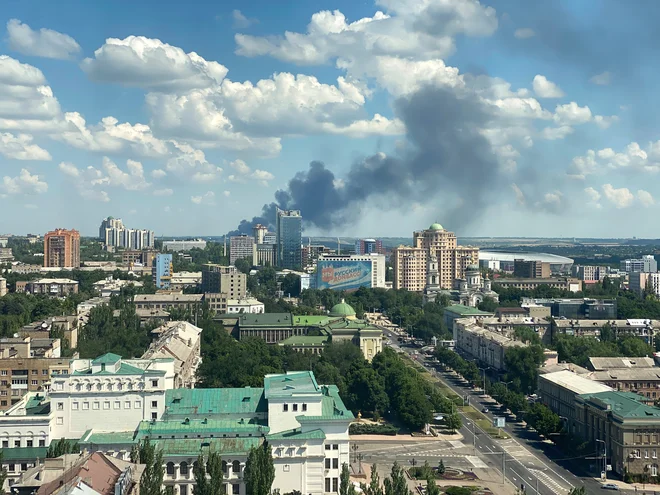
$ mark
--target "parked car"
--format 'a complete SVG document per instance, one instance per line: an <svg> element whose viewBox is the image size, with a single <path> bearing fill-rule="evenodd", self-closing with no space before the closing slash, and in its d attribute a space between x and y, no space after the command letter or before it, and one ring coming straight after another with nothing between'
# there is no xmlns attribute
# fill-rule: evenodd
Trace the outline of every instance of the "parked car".
<svg viewBox="0 0 660 495"><path fill-rule="evenodd" d="M488 413L489 411L490 410L486 407L485 406L482 410L482 413Z"/></svg>
<svg viewBox="0 0 660 495"><path fill-rule="evenodd" d="M613 483L607 483L602 485L602 489L612 490L619 491L619 486Z"/></svg>

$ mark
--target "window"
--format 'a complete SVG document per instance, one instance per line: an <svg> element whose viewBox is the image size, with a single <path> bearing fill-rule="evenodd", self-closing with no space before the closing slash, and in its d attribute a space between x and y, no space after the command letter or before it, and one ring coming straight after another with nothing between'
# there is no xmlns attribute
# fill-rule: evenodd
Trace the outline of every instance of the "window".
<svg viewBox="0 0 660 495"><path fill-rule="evenodd" d="M59 425L63 425L63 417L57 417L56 424Z"/></svg>
<svg viewBox="0 0 660 495"><path fill-rule="evenodd" d="M33 447L33 440L27 440L26 443L26 447Z"/></svg>
<svg viewBox="0 0 660 495"><path fill-rule="evenodd" d="M182 495L188 495L188 485L186 484L181 484L180 487L179 494Z"/></svg>
<svg viewBox="0 0 660 495"><path fill-rule="evenodd" d="M151 414L151 419L156 420L158 415L156 414L158 413L154 412L152 413Z"/></svg>
<svg viewBox="0 0 660 495"><path fill-rule="evenodd" d="M234 460L232 464L232 472L237 474L240 473L240 463L238 460Z"/></svg>
<svg viewBox="0 0 660 495"><path fill-rule="evenodd" d="M339 459L337 458L333 458L332 461L332 465L333 469L338 469L339 466L338 465Z"/></svg>
<svg viewBox="0 0 660 495"><path fill-rule="evenodd" d="M89 410L89 403L87 402L83 402L82 407L83 410Z"/></svg>
<svg viewBox="0 0 660 495"><path fill-rule="evenodd" d="M7 370L1 370L0 374L3 376L7 376Z"/></svg>
<svg viewBox="0 0 660 495"><path fill-rule="evenodd" d="M325 469L330 469L331 467L331 460L330 458L326 458L325 461Z"/></svg>
<svg viewBox="0 0 660 495"><path fill-rule="evenodd" d="M332 447L333 450L338 450L339 446L338 444L333 444Z"/></svg>
<svg viewBox="0 0 660 495"><path fill-rule="evenodd" d="M649 457L648 450L644 451L644 458L648 459Z"/></svg>
<svg viewBox="0 0 660 495"><path fill-rule="evenodd" d="M6 390L2 390L1 392L0 390L0 395L5 396L9 395L8 394Z"/></svg>
<svg viewBox="0 0 660 495"><path fill-rule="evenodd" d="M183 475L187 476L189 471L187 461L186 463L185 461L180 463L180 474Z"/></svg>
<svg viewBox="0 0 660 495"><path fill-rule="evenodd" d="M137 399L134 403L134 407L137 409L140 409L141 407L141 402L138 400Z"/></svg>
<svg viewBox="0 0 660 495"><path fill-rule="evenodd" d="M170 476L173 476L174 474L174 463L170 462L168 462L166 466L166 474Z"/></svg>
<svg viewBox="0 0 660 495"><path fill-rule="evenodd" d="M38 370L33 370L31 371L32 375L38 375Z"/></svg>
<svg viewBox="0 0 660 495"><path fill-rule="evenodd" d="M79 403L77 402L72 402L72 410L78 410L79 408Z"/></svg>
<svg viewBox="0 0 660 495"><path fill-rule="evenodd" d="M14 447L20 447L21 445L20 440L15 440L14 443Z"/></svg>
<svg viewBox="0 0 660 495"><path fill-rule="evenodd" d="M9 464L8 469L8 471L13 472L15 471L15 465L13 464Z"/></svg>
<svg viewBox="0 0 660 495"><path fill-rule="evenodd" d="M338 492L339 485L338 480L339 482L338 478L334 477L336 478L332 478L332 491L336 493L337 492Z"/></svg>
<svg viewBox="0 0 660 495"><path fill-rule="evenodd" d="M6 380L2 380L1 383L3 386L7 386L8 385L8 381Z"/></svg>
<svg viewBox="0 0 660 495"><path fill-rule="evenodd" d="M39 447L45 447L46 442L45 439L40 439L39 442Z"/></svg>
<svg viewBox="0 0 660 495"><path fill-rule="evenodd" d="M103 405L103 409L105 410L109 410L110 408L110 403L109 401L105 401Z"/></svg>
<svg viewBox="0 0 660 495"><path fill-rule="evenodd" d="M0 401L0 403L2 406L6 406L8 405L8 401L7 400L4 400Z"/></svg>
<svg viewBox="0 0 660 495"><path fill-rule="evenodd" d="M157 379L155 380L151 380L151 383L152 387L158 387L158 381Z"/></svg>
<svg viewBox="0 0 660 495"><path fill-rule="evenodd" d="M326 444L325 446L325 450L331 450L331 446L330 444Z"/></svg>
<svg viewBox="0 0 660 495"><path fill-rule="evenodd" d="M152 401L151 403L151 407L153 408L157 408L158 406L158 402L156 401Z"/></svg>
<svg viewBox="0 0 660 495"><path fill-rule="evenodd" d="M125 401L125 409L131 409L131 402L129 401Z"/></svg>
<svg viewBox="0 0 660 495"><path fill-rule="evenodd" d="M283 412L288 412L288 404L284 403L283 406Z"/></svg>
<svg viewBox="0 0 660 495"><path fill-rule="evenodd" d="M9 444L8 440L3 440L2 443L2 448L9 448Z"/></svg>
<svg viewBox="0 0 660 495"><path fill-rule="evenodd" d="M307 405L308 404L304 403L302 405L302 411L305 412L307 411Z"/></svg>
<svg viewBox="0 0 660 495"><path fill-rule="evenodd" d="M654 450L652 452L652 458L655 458L653 459L657 458L657 452L658 451Z"/></svg>
<svg viewBox="0 0 660 495"><path fill-rule="evenodd" d="M240 491L240 485L238 484L232 484L232 495L239 495Z"/></svg>
<svg viewBox="0 0 660 495"><path fill-rule="evenodd" d="M38 384L38 380L31 380L31 384L34 386L37 386Z"/></svg>
<svg viewBox="0 0 660 495"><path fill-rule="evenodd" d="M293 404L293 411L296 412L298 411L298 404Z"/></svg>
<svg viewBox="0 0 660 495"><path fill-rule="evenodd" d="M283 467L283 472L289 472L290 470L290 465L286 464Z"/></svg>
<svg viewBox="0 0 660 495"><path fill-rule="evenodd" d="M57 402L57 410L60 411L64 410L64 403L62 402Z"/></svg>
<svg viewBox="0 0 660 495"><path fill-rule="evenodd" d="M653 464L651 467L651 476L654 477L658 475L658 466L657 464Z"/></svg>
<svg viewBox="0 0 660 495"><path fill-rule="evenodd" d="M120 401L114 401L114 409L120 409Z"/></svg>
<svg viewBox="0 0 660 495"><path fill-rule="evenodd" d="M27 471L28 467L28 464L26 463L22 463L21 466L21 471Z"/></svg>
<svg viewBox="0 0 660 495"><path fill-rule="evenodd" d="M325 492L327 493L331 491L331 478L325 478Z"/></svg>
<svg viewBox="0 0 660 495"><path fill-rule="evenodd" d="M42 371L42 375L46 376L48 375L48 371L49 370L45 369L43 370Z"/></svg>

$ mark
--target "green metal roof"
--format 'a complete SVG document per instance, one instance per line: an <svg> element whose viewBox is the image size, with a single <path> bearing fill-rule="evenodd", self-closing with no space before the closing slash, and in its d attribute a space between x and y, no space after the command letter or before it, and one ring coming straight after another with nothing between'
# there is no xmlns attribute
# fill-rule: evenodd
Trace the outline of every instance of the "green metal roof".
<svg viewBox="0 0 660 495"><path fill-rule="evenodd" d="M26 410L26 415L30 416L35 415L42 415L50 413L50 401L46 401L43 395L36 394L30 396L27 401L25 406Z"/></svg>
<svg viewBox="0 0 660 495"><path fill-rule="evenodd" d="M135 443L135 431L101 432L96 432L93 430L87 430L80 440L80 444L104 445L125 444Z"/></svg>
<svg viewBox="0 0 660 495"><path fill-rule="evenodd" d="M343 330L352 331L372 331L382 333L381 329L371 324L365 320L355 319L354 320L348 319L341 319L332 321L323 328L330 333L334 331L339 331Z"/></svg>
<svg viewBox="0 0 660 495"><path fill-rule="evenodd" d="M314 315L308 316L302 315L304 316L293 316L293 326L321 326L327 324L329 320L328 316L322 316Z"/></svg>
<svg viewBox="0 0 660 495"><path fill-rule="evenodd" d="M320 388L316 381L314 374L310 371L292 371L285 374L275 374L267 375L264 379L264 395L266 399L277 397L288 397L300 394L315 394L319 392Z"/></svg>
<svg viewBox="0 0 660 495"><path fill-rule="evenodd" d="M257 388L246 387L242 388L187 389L185 388L166 390L166 406L165 419L176 417L201 419L215 415L227 415L231 414L246 417L259 413L267 413L267 403L264 397L264 388Z"/></svg>
<svg viewBox="0 0 660 495"><path fill-rule="evenodd" d="M292 327L293 317L291 313L265 313L251 314L241 314L237 322L239 327Z"/></svg>
<svg viewBox="0 0 660 495"><path fill-rule="evenodd" d="M641 401L647 399L637 394L629 392L620 392L612 391L589 394L584 394L579 396L584 400L601 409L606 409L611 411L613 415L623 419L656 419L660 418L660 408L645 405Z"/></svg>
<svg viewBox="0 0 660 495"><path fill-rule="evenodd" d="M159 435L184 435L188 434L192 435L206 437L217 434L244 434L254 433L259 435L268 433L269 429L265 420L261 421L253 418L243 418L235 420L221 420L187 419L172 420L149 422L151 421L142 421L138 427L136 440L140 440L146 436L152 437Z"/></svg>
<svg viewBox="0 0 660 495"><path fill-rule="evenodd" d="M333 317L344 317L355 316L356 313L353 307L346 303L342 301L342 302L333 306L328 314Z"/></svg>
<svg viewBox="0 0 660 495"><path fill-rule="evenodd" d="M433 223L429 228L429 230L444 230L443 226L441 224L437 223Z"/></svg>
<svg viewBox="0 0 660 495"><path fill-rule="evenodd" d="M292 336L278 343L283 346L318 346L325 345L329 340L329 336L325 335L320 336Z"/></svg>
<svg viewBox="0 0 660 495"><path fill-rule="evenodd" d="M121 360L121 356L118 355L113 353L107 353L103 355L93 360L92 359L92 364L113 364Z"/></svg>
<svg viewBox="0 0 660 495"><path fill-rule="evenodd" d="M452 305L445 308L444 312L450 312L455 314L464 315L491 315L494 313L485 312L478 309L478 308L461 305Z"/></svg>
<svg viewBox="0 0 660 495"><path fill-rule="evenodd" d="M242 438L200 439L154 439L150 438L150 442L155 445L157 449L162 449L164 457L175 456L187 456L196 457L201 451L217 451L224 457L234 455L247 455L251 448L257 448L262 442L264 438L258 437L240 437Z"/></svg>
<svg viewBox="0 0 660 495"><path fill-rule="evenodd" d="M72 374L77 376L81 375L100 376L123 375L141 375L145 374L160 375L165 375L165 370L147 370L130 365L124 362L122 362L118 370L115 372L108 370L93 373L91 368L80 371L76 371Z"/></svg>
<svg viewBox="0 0 660 495"><path fill-rule="evenodd" d="M306 432L301 432L298 428L293 430L289 430L270 435L267 436L267 440L283 440L287 439L302 440L314 440L312 439L324 440L326 436L322 429L317 429Z"/></svg>
<svg viewBox="0 0 660 495"><path fill-rule="evenodd" d="M18 461L40 459L44 459L46 456L48 448L46 447L17 447L15 448L8 448L2 449L3 461L4 462Z"/></svg>

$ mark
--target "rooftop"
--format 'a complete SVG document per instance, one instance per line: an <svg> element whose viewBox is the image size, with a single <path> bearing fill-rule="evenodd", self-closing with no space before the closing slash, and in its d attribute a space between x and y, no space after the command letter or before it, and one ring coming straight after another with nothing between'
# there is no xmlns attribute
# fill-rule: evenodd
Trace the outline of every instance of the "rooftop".
<svg viewBox="0 0 660 495"><path fill-rule="evenodd" d="M478 309L478 308L461 305L451 305L445 308L445 313L448 312L455 314L472 316L474 315L491 316L494 314L490 312L485 312Z"/></svg>
<svg viewBox="0 0 660 495"><path fill-rule="evenodd" d="M560 387L565 388L578 395L587 394L592 394L604 392L610 392L614 390L612 388L603 384L583 377L577 374L567 370L544 374L539 376L539 381L546 380Z"/></svg>
<svg viewBox="0 0 660 495"><path fill-rule="evenodd" d="M599 371L620 368L655 368L655 362L653 358L647 357L590 357L589 359L591 368L595 371Z"/></svg>
<svg viewBox="0 0 660 495"><path fill-rule="evenodd" d="M647 327L660 328L660 320L640 319L612 320L602 319L598 320L576 319L556 319L555 323L558 328L591 328L598 329L607 324L613 327L619 327L623 328L627 327L642 328Z"/></svg>
<svg viewBox="0 0 660 495"><path fill-rule="evenodd" d="M241 388L189 389L185 388L166 390L166 409L164 418L183 417L202 417L218 415L235 415L246 417L267 412L267 404L264 398L264 388L257 388L246 387Z"/></svg>
<svg viewBox="0 0 660 495"><path fill-rule="evenodd" d="M549 253L527 252L512 252L489 250L479 250L479 260L503 261L508 262L512 262L516 259L522 259L526 261L536 261L545 262L553 264L571 264L575 261L569 258Z"/></svg>
<svg viewBox="0 0 660 495"><path fill-rule="evenodd" d="M299 440L324 440L326 436L322 429L316 429L309 431L303 432L297 428L293 430L289 430L266 436L268 441L272 441L292 439Z"/></svg>
<svg viewBox="0 0 660 495"><path fill-rule="evenodd" d="M16 447L12 448L6 448L2 449L3 459L2 457L3 462L8 462L26 460L33 460L37 458L41 459L45 459L48 448L46 447Z"/></svg>
<svg viewBox="0 0 660 495"><path fill-rule="evenodd" d="M185 456L196 457L205 449L212 451L220 452L223 457L238 455L246 455L252 447L257 448L262 442L262 437L234 437L228 438L176 439L150 439L157 449L162 449L164 457L177 456Z"/></svg>
<svg viewBox="0 0 660 495"><path fill-rule="evenodd" d="M281 346L311 346L320 346L326 344L329 340L329 336L325 335L317 336L292 336L278 343Z"/></svg>
<svg viewBox="0 0 660 495"><path fill-rule="evenodd" d="M257 314L242 314L238 320L238 325L246 327L290 327L292 324L293 318L291 313L259 313Z"/></svg>
<svg viewBox="0 0 660 495"><path fill-rule="evenodd" d="M309 315L311 316L305 315L301 316L293 316L293 326L321 326L326 324L329 322L329 318L327 316Z"/></svg>
<svg viewBox="0 0 660 495"><path fill-rule="evenodd" d="M341 303L335 305L330 309L329 315L333 317L347 317L345 318L355 317L356 313L353 307L346 303L342 299Z"/></svg>
<svg viewBox="0 0 660 495"><path fill-rule="evenodd" d="M101 445L112 445L133 443L136 433L135 431L101 432L96 432L93 430L87 430L80 439L80 444L88 444L92 446Z"/></svg>
<svg viewBox="0 0 660 495"><path fill-rule="evenodd" d="M40 284L78 284L78 281L64 278L44 278L42 279L33 280L27 283Z"/></svg>
<svg viewBox="0 0 660 495"><path fill-rule="evenodd" d="M660 380L660 368L614 368L606 370L594 371L590 373L589 377L594 380L601 381L633 381L638 380L643 381L656 382Z"/></svg>
<svg viewBox="0 0 660 495"><path fill-rule="evenodd" d="M121 360L121 356L118 355L113 353L107 353L103 355L93 360L92 359L92 364L114 364Z"/></svg>
<svg viewBox="0 0 660 495"><path fill-rule="evenodd" d="M138 427L136 438L137 442L147 436L151 438L158 436L185 435L190 434L195 436L200 435L206 437L231 433L233 435L240 433L246 434L249 433L264 434L269 431L266 420L260 420L253 418L243 418L232 420L196 419L185 418L185 419L153 421L142 421Z"/></svg>
<svg viewBox="0 0 660 495"><path fill-rule="evenodd" d="M660 419L660 408L648 406L639 401L645 397L629 392L622 392L610 391L604 392L581 395L580 397L583 401L595 406L602 410L607 410L611 411L613 415L621 419Z"/></svg>
<svg viewBox="0 0 660 495"><path fill-rule="evenodd" d="M203 294L139 294L134 296L134 302L137 303L160 302L200 302L204 296Z"/></svg>
<svg viewBox="0 0 660 495"><path fill-rule="evenodd" d="M294 372L288 372L284 374L274 374L266 375L264 379L264 395L267 400L276 397L290 397L296 395L307 394L317 394L321 391L312 371L296 371Z"/></svg>

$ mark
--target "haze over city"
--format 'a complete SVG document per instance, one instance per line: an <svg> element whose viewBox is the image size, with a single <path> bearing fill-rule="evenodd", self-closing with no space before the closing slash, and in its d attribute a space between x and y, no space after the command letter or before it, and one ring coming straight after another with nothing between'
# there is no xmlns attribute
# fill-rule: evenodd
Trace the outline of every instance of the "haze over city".
<svg viewBox="0 0 660 495"><path fill-rule="evenodd" d="M658 130L654 111L658 97L650 86L658 2L636 2L634 10L621 1L570 2L381 0L358 3L339 0L333 3L255 2L240 6L210 2L113 2L67 2L67 10L54 3L4 2L0 19L6 30L0 42L0 193L11 214L2 218L3 231L44 232L57 223L93 235L99 218L111 214L166 235L223 235L273 203L303 211L306 234L405 236L419 226L439 221L460 235L509 236L656 237L651 219L657 217Z"/></svg>

